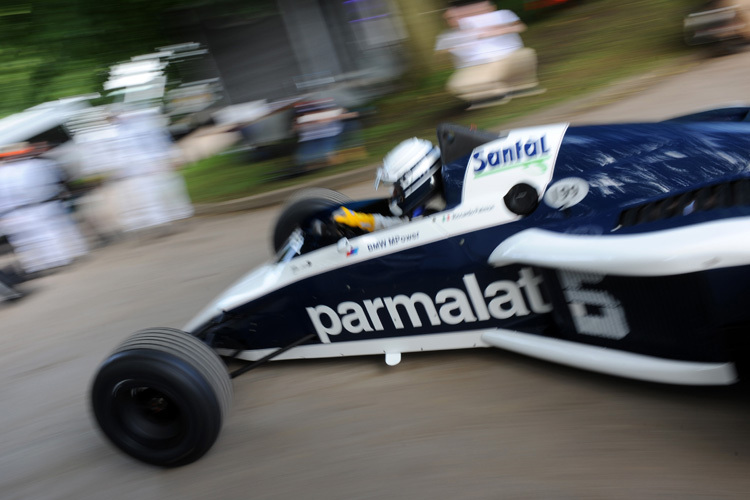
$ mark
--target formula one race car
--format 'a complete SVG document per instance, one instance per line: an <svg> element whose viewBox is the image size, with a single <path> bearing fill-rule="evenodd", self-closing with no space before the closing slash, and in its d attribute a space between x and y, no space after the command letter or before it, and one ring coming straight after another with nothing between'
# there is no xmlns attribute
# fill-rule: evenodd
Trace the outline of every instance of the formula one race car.
<svg viewBox="0 0 750 500"><path fill-rule="evenodd" d="M274 229L275 259L244 277L218 297L181 330L160 328L135 333L103 362L90 389L94 414L105 435L124 452L149 463L170 467L190 463L204 454L214 443L232 399L231 378L271 360L383 354L388 365L398 364L402 353L426 350L497 347L560 363L617 376L670 384L721 385L738 381L750 316L750 108L732 107L679 117L665 122L572 127L565 124L524 128L497 135L449 124L438 127L438 146L431 150L418 141L390 161L397 165L393 197L353 202L333 192L319 190L292 200L282 211ZM373 232L337 228L329 221L342 205L355 212L387 217L401 211L401 223ZM443 205L419 214L408 200L425 188L438 193ZM223 358L247 363L230 374Z"/></svg>

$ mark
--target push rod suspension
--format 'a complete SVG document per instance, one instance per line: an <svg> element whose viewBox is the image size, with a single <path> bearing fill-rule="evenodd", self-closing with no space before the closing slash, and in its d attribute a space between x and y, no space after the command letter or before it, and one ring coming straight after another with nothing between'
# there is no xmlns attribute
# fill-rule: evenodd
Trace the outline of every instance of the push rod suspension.
<svg viewBox="0 0 750 500"><path fill-rule="evenodd" d="M296 341L273 352L230 373L230 378L234 378L267 362L287 351L316 337L318 334L312 333L301 338Z"/></svg>

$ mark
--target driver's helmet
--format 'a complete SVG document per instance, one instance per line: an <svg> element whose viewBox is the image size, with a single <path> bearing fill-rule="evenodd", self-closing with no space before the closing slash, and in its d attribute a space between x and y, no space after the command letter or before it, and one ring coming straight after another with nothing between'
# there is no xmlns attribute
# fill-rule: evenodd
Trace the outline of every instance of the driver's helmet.
<svg viewBox="0 0 750 500"><path fill-rule="evenodd" d="M386 155L381 166L378 170L375 187L378 188L380 182L393 186L393 194L389 204L391 212L397 216L409 214L416 208L424 204L440 190L440 176L436 175L441 167L440 150L429 141L416 138L412 138L402 142Z"/></svg>

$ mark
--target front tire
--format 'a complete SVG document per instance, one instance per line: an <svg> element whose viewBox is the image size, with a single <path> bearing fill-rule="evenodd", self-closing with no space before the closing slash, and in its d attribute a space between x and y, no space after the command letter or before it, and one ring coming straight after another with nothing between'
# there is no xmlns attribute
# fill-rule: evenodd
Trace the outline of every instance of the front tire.
<svg viewBox="0 0 750 500"><path fill-rule="evenodd" d="M196 338L179 330L160 328L140 331L123 342L100 366L91 387L91 404L96 421L109 440L124 452L141 461L159 466L172 467L188 464L203 456L215 442L231 405L232 395L231 381L225 365L212 349Z"/></svg>

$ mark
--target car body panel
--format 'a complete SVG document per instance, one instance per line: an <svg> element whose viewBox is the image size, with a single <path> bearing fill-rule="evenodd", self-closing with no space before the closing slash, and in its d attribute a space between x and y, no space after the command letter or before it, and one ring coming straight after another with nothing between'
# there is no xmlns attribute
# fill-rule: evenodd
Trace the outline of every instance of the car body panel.
<svg viewBox="0 0 750 500"><path fill-rule="evenodd" d="M210 333L214 348L242 359L259 359L314 333L314 340L280 354L276 359L384 354L393 362L401 352L496 346L553 361L620 376L670 383L725 384L737 380L730 332L749 324L750 272L750 158L750 122L745 121L749 108L728 108L684 116L666 122L572 127L562 124L521 129L494 136L485 133L463 150L442 142L446 209L395 227L339 241L301 255L284 254L238 281L192 320L185 330L202 337ZM512 212L504 198L511 187L520 183L531 185L538 192L538 207L526 216Z"/></svg>

